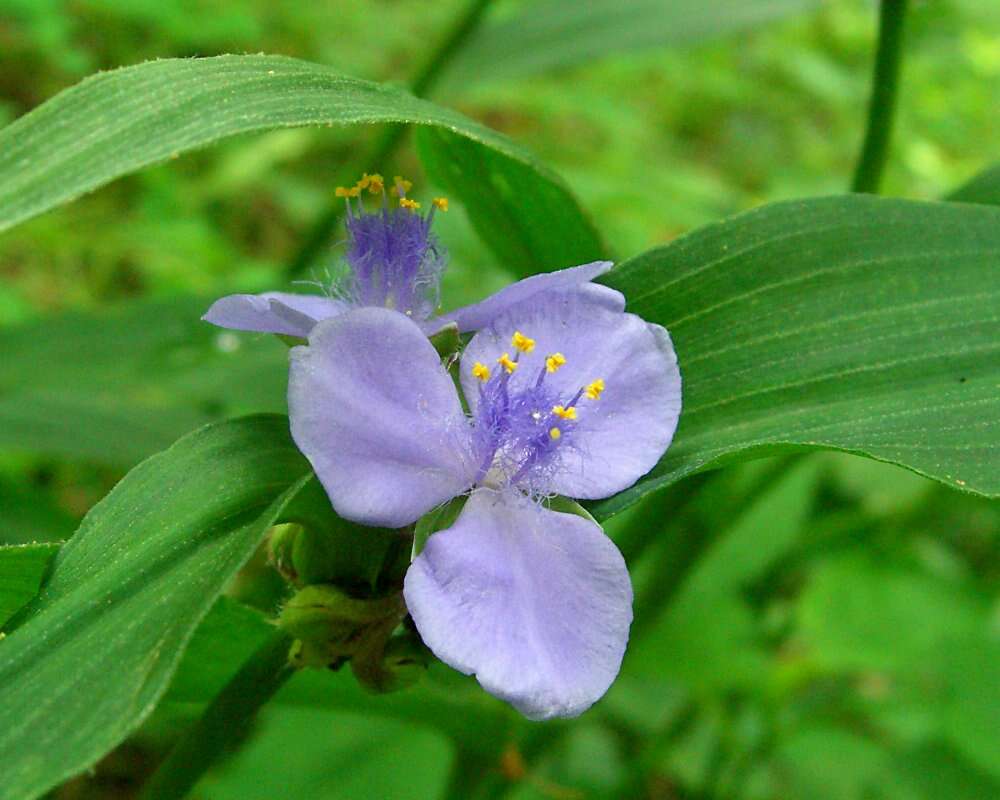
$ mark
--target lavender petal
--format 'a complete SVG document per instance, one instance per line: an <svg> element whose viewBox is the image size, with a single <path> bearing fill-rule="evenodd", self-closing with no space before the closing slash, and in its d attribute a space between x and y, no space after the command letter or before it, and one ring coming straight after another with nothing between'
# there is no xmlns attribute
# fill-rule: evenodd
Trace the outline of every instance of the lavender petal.
<svg viewBox="0 0 1000 800"><path fill-rule="evenodd" d="M475 471L469 452L470 430L451 379L442 367L437 353L416 324L400 313L382 308L355 309L316 325L309 338L309 346L292 348L289 384L289 408L293 439L312 464L339 515L363 524L402 528L437 505L469 489Z"/></svg>
<svg viewBox="0 0 1000 800"><path fill-rule="evenodd" d="M623 557L597 524L578 516L544 509L516 492L476 489L452 528L433 534L405 577L405 602L424 641L441 660L463 673L475 675L485 690L509 702L530 719L578 716L604 695L620 669L632 618L632 592Z"/></svg>
<svg viewBox="0 0 1000 800"><path fill-rule="evenodd" d="M328 297L277 292L269 292L258 295L248 294L231 295L218 299L201 319L220 327L238 330L282 334L305 338L317 322L344 312L348 306L343 301Z"/></svg>
<svg viewBox="0 0 1000 800"><path fill-rule="evenodd" d="M557 351L566 358L565 365L543 378L546 389L557 394L559 404L567 405L576 397L577 420L566 426L567 433L556 442L558 460L537 481L524 488L584 499L604 498L628 487L655 465L671 442L681 411L681 378L674 349L667 331L632 314L617 312L592 294L576 291L542 293L495 319L491 325L474 336L463 355L461 369L462 385L474 413L479 401L479 388L471 370L476 361L495 367L498 356L513 351L510 339L516 330L536 340L534 351L522 355L510 382L512 393L534 383L545 370L545 357ZM578 393L598 378L606 385L598 400Z"/></svg>

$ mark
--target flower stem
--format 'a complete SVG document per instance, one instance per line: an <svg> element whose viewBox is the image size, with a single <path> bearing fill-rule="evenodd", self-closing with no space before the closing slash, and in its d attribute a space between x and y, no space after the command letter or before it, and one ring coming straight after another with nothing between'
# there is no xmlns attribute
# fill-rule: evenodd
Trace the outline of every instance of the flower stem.
<svg viewBox="0 0 1000 800"><path fill-rule="evenodd" d="M294 672L287 659L292 640L284 631L276 631L244 664L237 673L207 707L199 720L183 736L160 765L142 791L141 800L177 800L185 796L218 758L238 745L247 734L258 710L269 700Z"/></svg>
<svg viewBox="0 0 1000 800"><path fill-rule="evenodd" d="M492 0L471 0L461 15L454 22L450 30L410 83L409 90L418 97L426 96L433 88L446 66L461 49L466 40L475 30ZM303 244L285 269L290 278L301 277L316 260L324 249L343 212L343 202L338 198L333 198L306 235ZM377 169L395 152L409 127L404 124L391 124L384 127L381 134L359 160L345 169L337 183L349 184L356 178L358 173L367 169Z"/></svg>
<svg viewBox="0 0 1000 800"><path fill-rule="evenodd" d="M898 81L900 72L904 19L908 0L882 0L880 11L878 41L873 76L866 133L852 183L852 192L877 193L887 156L896 103Z"/></svg>

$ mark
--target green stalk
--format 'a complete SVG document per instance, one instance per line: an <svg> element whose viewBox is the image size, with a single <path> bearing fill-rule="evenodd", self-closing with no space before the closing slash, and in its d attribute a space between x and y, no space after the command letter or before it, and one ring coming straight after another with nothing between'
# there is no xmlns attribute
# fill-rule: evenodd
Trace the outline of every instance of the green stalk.
<svg viewBox="0 0 1000 800"><path fill-rule="evenodd" d="M449 32L426 61L409 85L411 93L419 97L426 96L433 88L445 68L477 27L492 0L471 0L461 16L456 19ZM286 269L287 275L293 279L301 277L323 252L343 213L344 207L343 201L332 197L329 203L305 237L304 242ZM359 173L368 169L377 169L394 154L408 129L406 124L393 124L385 127L378 139L364 153L362 157L339 173L337 184L350 184L356 179Z"/></svg>
<svg viewBox="0 0 1000 800"><path fill-rule="evenodd" d="M908 0L882 0L880 12L878 41L868 114L867 129L852 184L852 192L877 193L888 154L890 138L897 101L897 88L901 65L903 26Z"/></svg>
<svg viewBox="0 0 1000 800"><path fill-rule="evenodd" d="M287 659L292 640L283 631L276 631L244 664L238 672L208 706L199 720L184 735L167 756L147 783L141 794L141 800L177 800L186 796L209 768L222 756L236 747L245 738L258 711L277 691L294 672Z"/></svg>

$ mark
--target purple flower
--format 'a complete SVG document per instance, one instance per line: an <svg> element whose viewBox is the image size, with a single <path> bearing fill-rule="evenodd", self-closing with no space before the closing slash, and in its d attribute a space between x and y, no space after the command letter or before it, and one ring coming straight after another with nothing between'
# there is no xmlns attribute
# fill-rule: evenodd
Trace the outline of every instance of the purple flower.
<svg viewBox="0 0 1000 800"><path fill-rule="evenodd" d="M406 574L403 596L423 640L440 659L466 674L475 674L483 687L534 719L579 715L605 693L620 668L632 615L630 580L621 554L592 519L547 509L540 498L556 494L579 498L604 498L629 486L657 462L672 439L680 411L680 373L667 331L624 312L620 294L589 284L575 289L541 292L503 310L469 342L459 362L466 412L452 380L421 328L404 316L378 307L352 310L316 325L306 346L292 349L289 400L293 438L311 462L339 514L362 524L405 527L443 502L470 491L469 499L453 526L433 534Z"/></svg>
<svg viewBox="0 0 1000 800"><path fill-rule="evenodd" d="M307 295L276 292L230 295L217 300L202 318L220 327L293 336L305 338L317 323L356 307L382 307L399 311L414 320L429 336L453 321L462 332L479 329L508 307L546 289L581 285L611 268L611 262L595 262L552 273L533 276L508 287L484 301L441 316L433 316L438 308L440 279L446 263L445 253L431 230L436 210L447 210L447 199L435 198L427 215L419 213L420 204L406 197L410 184L397 176L393 191L399 207L391 207L381 176L365 175L355 188L337 190L347 203L346 227L348 236L345 255L346 275L327 288L325 295ZM364 189L382 196L381 207L374 211L366 210L360 198Z"/></svg>

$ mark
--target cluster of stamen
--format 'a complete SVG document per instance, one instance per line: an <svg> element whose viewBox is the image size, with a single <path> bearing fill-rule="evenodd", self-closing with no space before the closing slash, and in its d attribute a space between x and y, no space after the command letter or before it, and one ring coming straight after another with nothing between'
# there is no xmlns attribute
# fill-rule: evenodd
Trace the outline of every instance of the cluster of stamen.
<svg viewBox="0 0 1000 800"><path fill-rule="evenodd" d="M336 195L345 199L347 210L348 247L345 257L350 273L334 283L330 292L356 305L394 308L417 319L426 319L437 309L438 289L445 262L444 252L431 232L435 211L448 211L447 198L435 198L428 213L423 216L419 211L421 204L407 196L413 183L397 175L388 189L383 175L365 173L354 186L336 188ZM373 211L366 210L362 197L364 193L381 197L381 207Z"/></svg>
<svg viewBox="0 0 1000 800"><path fill-rule="evenodd" d="M511 377L519 367L521 355L532 353L536 347L536 340L516 330L511 339L513 354L504 351L497 359L498 368L493 370L486 364L476 361L471 368L471 373L479 382L479 403L475 422L481 461L477 482L482 480L492 471L498 471L502 477L511 483L531 486L532 477L549 469L558 458L558 445L564 446L563 437L571 432L578 419L578 402L584 397L592 401L598 400L605 387L604 380L599 378L580 388L568 400L546 385L545 379L568 362L560 351L547 354L535 380L512 389L510 385Z"/></svg>
<svg viewBox="0 0 1000 800"><path fill-rule="evenodd" d="M354 186L348 187L340 186L335 189L336 196L343 199L359 198L366 189L370 195L381 195L387 203L387 197L383 175L364 173ZM414 211L421 209L421 203L406 196L414 184L410 181L398 175L393 177L393 185L390 192L398 201L399 208ZM432 216L434 210L448 211L449 203L448 199L444 197L435 197L432 201Z"/></svg>

